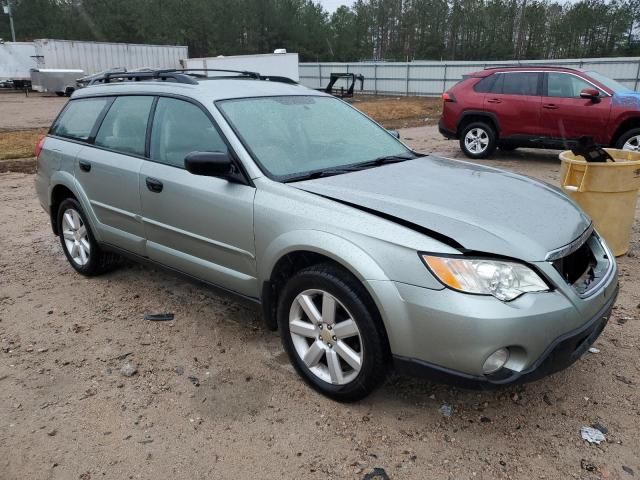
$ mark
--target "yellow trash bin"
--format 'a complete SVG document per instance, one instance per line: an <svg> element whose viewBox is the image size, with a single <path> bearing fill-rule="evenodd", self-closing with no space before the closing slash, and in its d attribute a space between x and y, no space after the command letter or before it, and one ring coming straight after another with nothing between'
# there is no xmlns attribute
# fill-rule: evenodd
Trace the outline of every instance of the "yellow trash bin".
<svg viewBox="0 0 640 480"><path fill-rule="evenodd" d="M640 186L640 152L635 152L613 149L605 149L616 161L607 163L586 162L582 156L576 156L570 150L559 153L562 164L561 173L562 188L592 219L596 228L616 256L623 255L628 252L635 215L637 197Z"/></svg>

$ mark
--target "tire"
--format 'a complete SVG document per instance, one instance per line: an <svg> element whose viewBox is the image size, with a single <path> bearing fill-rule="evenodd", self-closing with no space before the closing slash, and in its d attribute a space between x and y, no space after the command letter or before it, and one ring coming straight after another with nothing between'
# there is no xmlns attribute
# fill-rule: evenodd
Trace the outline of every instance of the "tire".
<svg viewBox="0 0 640 480"><path fill-rule="evenodd" d="M65 96L65 92L63 91L56 91L55 93L58 97L62 97Z"/></svg>
<svg viewBox="0 0 640 480"><path fill-rule="evenodd" d="M322 264L304 268L288 280L279 297L277 314L282 343L294 368L307 384L319 392L335 400L343 402L360 400L370 394L386 376L386 361L389 349L383 326L376 308L363 286L351 273L331 264ZM335 305L335 323L331 324L329 315L323 315L325 308L328 312L333 309L322 306L326 299ZM316 307L315 313L322 317L315 326L310 320L309 304L305 301L305 297ZM300 334L300 325L304 326L304 334ZM350 324L347 319L354 320ZM292 324L295 329L292 334Z"/></svg>
<svg viewBox="0 0 640 480"><path fill-rule="evenodd" d="M627 150L640 151L640 128L636 128L627 131L622 135L618 139L615 144L615 148L620 149L624 149L625 145L628 141Z"/></svg>
<svg viewBox="0 0 640 480"><path fill-rule="evenodd" d="M466 125L463 129L460 136L460 148L467 157L474 159L480 159L489 157L494 151L497 145L497 140L496 133L493 127L489 124L481 121L477 121ZM467 137L469 135L477 138L478 143L471 143Z"/></svg>
<svg viewBox="0 0 640 480"><path fill-rule="evenodd" d="M78 272L86 276L95 276L111 270L119 263L120 257L113 253L102 251L95 239L81 206L78 201L72 198L66 198L59 206L56 219L61 245L67 259L73 268Z"/></svg>

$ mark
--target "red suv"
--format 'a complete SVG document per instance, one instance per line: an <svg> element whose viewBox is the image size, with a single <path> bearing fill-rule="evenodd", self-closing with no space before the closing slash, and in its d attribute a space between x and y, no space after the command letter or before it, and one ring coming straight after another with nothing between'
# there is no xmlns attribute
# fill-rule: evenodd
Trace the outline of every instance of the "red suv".
<svg viewBox="0 0 640 480"><path fill-rule="evenodd" d="M439 124L439 130L445 137L459 139L462 151L470 158L486 158L498 147L504 150L512 150L519 147L563 149L570 147L574 140L584 136L592 137L596 144L640 151L640 94L596 72L557 67L517 67L491 68L471 74L443 94L443 112Z"/></svg>

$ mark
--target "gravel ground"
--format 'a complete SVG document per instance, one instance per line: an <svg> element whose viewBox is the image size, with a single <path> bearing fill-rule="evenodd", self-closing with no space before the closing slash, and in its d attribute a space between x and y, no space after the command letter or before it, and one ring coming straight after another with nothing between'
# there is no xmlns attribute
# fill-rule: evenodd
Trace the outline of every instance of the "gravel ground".
<svg viewBox="0 0 640 480"><path fill-rule="evenodd" d="M595 345L601 352L586 355L570 369L535 383L491 392L465 391L413 379L393 377L370 398L355 404L337 404L314 393L297 378L282 351L277 335L262 327L259 309L165 273L130 263L103 277L88 279L77 275L68 265L34 194L31 174L0 173L0 402L0 479L245 478L364 478L376 468L384 469L391 479L526 479L539 478L630 479L640 474L639 360L640 332L640 222L636 221L631 255L619 259L621 292L610 323ZM556 152L522 150L482 162L558 183L559 168ZM457 143L441 140L433 126L402 130L402 136L418 150L459 158ZM597 423L607 428L607 441L596 447L580 440L580 427ZM143 321L144 313L174 312L174 322ZM127 377L120 370L130 362L137 372ZM450 404L452 417L444 417L439 408Z"/></svg>

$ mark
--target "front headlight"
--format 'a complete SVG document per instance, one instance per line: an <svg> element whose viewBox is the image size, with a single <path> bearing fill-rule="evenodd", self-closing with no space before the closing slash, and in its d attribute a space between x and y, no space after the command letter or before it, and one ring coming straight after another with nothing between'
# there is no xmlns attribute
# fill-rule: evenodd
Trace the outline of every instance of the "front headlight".
<svg viewBox="0 0 640 480"><path fill-rule="evenodd" d="M442 283L453 289L468 293L491 295L503 301L510 301L527 292L538 292L550 290L548 286L531 268L519 263L499 260L443 257L424 254L420 256L432 272Z"/></svg>

